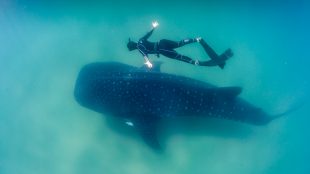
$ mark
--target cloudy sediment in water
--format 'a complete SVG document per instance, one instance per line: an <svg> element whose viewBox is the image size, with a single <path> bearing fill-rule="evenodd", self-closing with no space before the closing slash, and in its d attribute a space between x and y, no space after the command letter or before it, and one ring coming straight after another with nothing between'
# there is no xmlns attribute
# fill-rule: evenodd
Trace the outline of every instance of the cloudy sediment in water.
<svg viewBox="0 0 310 174"><path fill-rule="evenodd" d="M244 0L233 3L227 1L201 2L142 2L138 1L109 3L105 2L95 2L89 3L77 1L53 2L18 1L2 0L0 4L0 174L64 173L178 173L183 174L192 173L271 173L310 173L308 159L310 155L309 144L310 133L308 124L309 120L309 56L308 45L310 28L307 21L309 14L309 3L302 1L266 1L254 2ZM73 94L74 84L80 68L85 64L98 61L116 61L136 66L143 66L143 59L138 51L130 52L125 48L129 37L135 41L149 31L153 20L158 20L159 26L149 40L154 41L164 38L173 40L201 36L219 53L230 47L234 53L234 57L229 60L224 70L216 67L197 67L161 56L159 60L163 61L162 72L186 76L220 86L241 86L243 90L241 97L273 114L285 111L299 103L304 103L299 109L264 126L255 126L223 120L208 119L190 126L179 122L175 125L170 121L168 126L162 126L160 140L166 151L160 154L152 151L140 138L133 129L115 125L107 120L105 116L82 107L74 99ZM178 51L194 58L209 59L198 43L179 48ZM151 56L152 62L159 59Z"/></svg>

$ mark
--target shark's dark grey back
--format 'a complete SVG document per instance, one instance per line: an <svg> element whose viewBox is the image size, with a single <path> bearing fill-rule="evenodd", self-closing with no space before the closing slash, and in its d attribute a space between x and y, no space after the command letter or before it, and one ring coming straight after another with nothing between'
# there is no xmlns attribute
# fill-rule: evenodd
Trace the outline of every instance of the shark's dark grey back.
<svg viewBox="0 0 310 174"><path fill-rule="evenodd" d="M158 71L154 72L149 72L148 70L110 61L109 63L94 63L84 66L81 71L76 82L75 93L76 100L81 104L87 107L102 113L109 112L118 116L127 117L131 114L140 114L153 115L159 117L188 116L189 115L206 115L216 117L221 117L234 120L248 122L254 124L262 124L268 121L268 117L262 111L243 100L237 97L241 91L241 87L225 87L219 88L204 82L185 77L162 73Z"/></svg>
<svg viewBox="0 0 310 174"><path fill-rule="evenodd" d="M159 72L159 67L155 67L155 71L150 71L146 69L113 62L105 63L94 63L84 66L80 72L76 82L75 90L74 94L77 101L83 106L104 114L108 113L115 116L130 120L139 131L147 143L154 148L158 148L159 144L156 139L155 130L158 119L165 118L173 118L179 116L205 116L229 119L259 125L266 124L271 120L269 116L260 109L238 97L241 91L241 87L223 87L219 88L204 82L185 77Z"/></svg>

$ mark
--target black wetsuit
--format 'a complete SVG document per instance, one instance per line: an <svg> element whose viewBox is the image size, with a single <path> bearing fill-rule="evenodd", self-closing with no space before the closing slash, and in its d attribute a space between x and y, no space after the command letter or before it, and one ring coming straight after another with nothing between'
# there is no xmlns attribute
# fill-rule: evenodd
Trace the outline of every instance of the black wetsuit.
<svg viewBox="0 0 310 174"><path fill-rule="evenodd" d="M137 44L137 48L142 55L144 56L148 56L148 54L157 54L158 57L160 53L161 54L170 58L180 60L188 63L195 64L194 60L186 56L180 54L175 51L174 49L194 42L197 40L193 39L185 39L178 42L173 41L165 39L163 39L158 42L150 42L147 40L151 35L153 33L154 29L150 30L146 35L139 39L138 43Z"/></svg>

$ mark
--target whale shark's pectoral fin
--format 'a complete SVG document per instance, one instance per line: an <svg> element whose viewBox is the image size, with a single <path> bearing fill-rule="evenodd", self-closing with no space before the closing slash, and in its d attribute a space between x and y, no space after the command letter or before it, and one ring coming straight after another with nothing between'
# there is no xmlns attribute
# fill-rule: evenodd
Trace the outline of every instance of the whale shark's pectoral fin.
<svg viewBox="0 0 310 174"><path fill-rule="evenodd" d="M242 88L240 87L221 87L217 89L219 90L218 91L228 98L234 98L238 96L242 91Z"/></svg>
<svg viewBox="0 0 310 174"><path fill-rule="evenodd" d="M140 134L145 143L153 149L157 151L161 151L162 149L161 145L159 143L157 136L157 127L158 121L156 118L148 116L143 116L134 120L134 126Z"/></svg>

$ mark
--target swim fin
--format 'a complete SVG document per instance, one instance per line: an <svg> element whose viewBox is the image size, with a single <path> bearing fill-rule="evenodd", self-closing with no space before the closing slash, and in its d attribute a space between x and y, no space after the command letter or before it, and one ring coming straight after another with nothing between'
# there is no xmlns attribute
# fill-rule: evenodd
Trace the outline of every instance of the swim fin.
<svg viewBox="0 0 310 174"><path fill-rule="evenodd" d="M224 53L219 56L202 38L199 43L201 44L204 49L211 59L210 61L206 61L198 63L202 66L218 66L222 69L223 69L226 63L225 63L229 58L233 56L233 53L231 49L227 49Z"/></svg>

